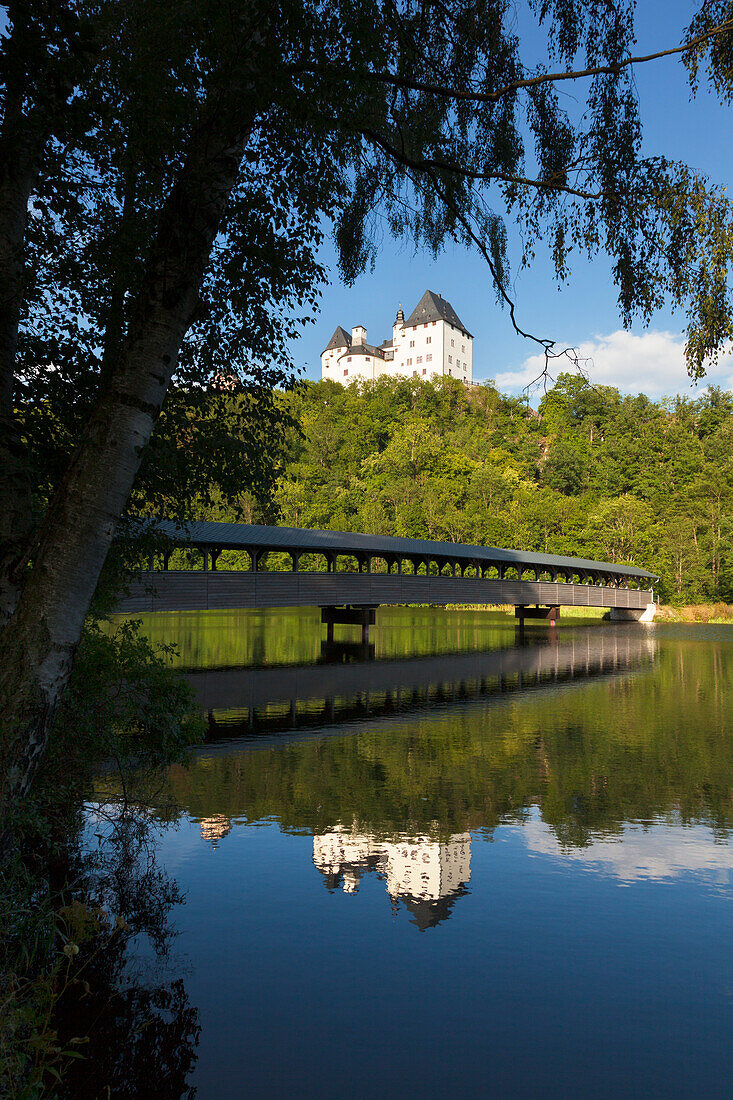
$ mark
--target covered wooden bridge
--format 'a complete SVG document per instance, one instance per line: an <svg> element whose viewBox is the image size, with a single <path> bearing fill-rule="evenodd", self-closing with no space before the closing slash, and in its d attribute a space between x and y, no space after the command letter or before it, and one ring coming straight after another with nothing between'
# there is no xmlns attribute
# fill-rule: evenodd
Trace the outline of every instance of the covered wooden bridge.
<svg viewBox="0 0 733 1100"><path fill-rule="evenodd" d="M518 617L556 618L561 606L610 608L618 618L650 619L653 615L653 574L641 568L561 556L435 541L343 532L210 522L192 522L184 526L160 519L153 524L165 547L135 579L118 609L122 612L165 611L308 606L322 607L322 618L332 634L333 623L361 624L365 634L379 604L514 604ZM182 547L191 551L192 568L169 569L171 554ZM240 551L240 568L217 568L223 551Z"/></svg>

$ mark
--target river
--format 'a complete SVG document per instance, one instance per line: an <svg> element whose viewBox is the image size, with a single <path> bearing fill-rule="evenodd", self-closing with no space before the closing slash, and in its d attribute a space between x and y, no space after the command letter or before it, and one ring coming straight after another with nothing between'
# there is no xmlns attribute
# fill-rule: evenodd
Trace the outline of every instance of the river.
<svg viewBox="0 0 733 1100"><path fill-rule="evenodd" d="M511 620L483 612L381 609L367 649L344 627L329 651L315 612L161 614L145 620L150 637L178 644L177 662L190 678L207 718L208 738L187 767L173 767L149 812L159 817L158 859L186 896L172 915L178 935L171 965L201 1023L189 1084L203 1100L234 1097L730 1096L733 1065L733 630L726 627L573 623L529 628L521 644ZM169 1095L156 1079L151 1066L151 1095Z"/></svg>

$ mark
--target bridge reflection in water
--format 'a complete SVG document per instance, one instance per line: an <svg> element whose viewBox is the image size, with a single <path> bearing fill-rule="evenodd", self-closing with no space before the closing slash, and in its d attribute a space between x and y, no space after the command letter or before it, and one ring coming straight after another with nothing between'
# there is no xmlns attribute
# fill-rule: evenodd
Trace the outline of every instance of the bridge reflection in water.
<svg viewBox="0 0 733 1100"><path fill-rule="evenodd" d="M267 735L336 727L340 724L522 691L536 690L560 683L622 673L652 661L657 647L655 636L626 629L609 627L596 631L580 631L570 639L560 641L550 637L528 645L495 650L393 660L367 660L344 663L339 647L325 651L326 660L321 664L249 669L227 669L192 672L186 676L208 718L208 735L211 740L233 736L265 743Z"/></svg>
<svg viewBox="0 0 733 1100"><path fill-rule="evenodd" d="M558 685L627 675L630 671L651 668L658 646L653 636L619 628L582 632L562 642L547 639L529 646L425 658L199 672L187 674L202 707L208 711L210 738L236 737L269 748L284 735L344 733L347 725L357 730L366 722L428 708L459 706L512 693L558 689ZM341 821L313 834L313 863L328 890L356 894L365 875L373 873L382 880L394 909L402 903L421 932L447 919L456 901L467 894L471 875L471 832L445 832L436 820L434 829L381 835L353 820L349 825ZM201 836L215 847L232 830L232 822L226 815L216 814L200 820Z"/></svg>

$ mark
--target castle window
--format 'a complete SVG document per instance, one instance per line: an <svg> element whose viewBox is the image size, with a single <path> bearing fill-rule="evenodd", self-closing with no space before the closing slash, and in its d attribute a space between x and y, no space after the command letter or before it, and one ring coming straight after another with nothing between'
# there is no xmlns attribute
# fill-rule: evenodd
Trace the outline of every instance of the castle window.
<svg viewBox="0 0 733 1100"><path fill-rule="evenodd" d="M426 328L428 327L428 323L424 323L424 326L422 327Z"/></svg>
<svg viewBox="0 0 733 1100"><path fill-rule="evenodd" d="M365 358L367 362L369 362L371 357L367 356Z"/></svg>
<svg viewBox="0 0 733 1100"><path fill-rule="evenodd" d="M411 340L409 344L409 347L412 348L415 346L415 341L413 340Z"/></svg>
<svg viewBox="0 0 733 1100"><path fill-rule="evenodd" d="M348 368L343 370L345 371L343 372L344 376L347 376L348 374Z"/></svg>
<svg viewBox="0 0 733 1100"><path fill-rule="evenodd" d="M462 346L462 353L466 354L465 353L465 346Z"/></svg>
<svg viewBox="0 0 733 1100"><path fill-rule="evenodd" d="M413 371L413 376L417 376L418 375L418 371L416 370Z"/></svg>
<svg viewBox="0 0 733 1100"><path fill-rule="evenodd" d="M352 361L352 357L347 357L347 362L351 362Z"/></svg>
<svg viewBox="0 0 733 1100"><path fill-rule="evenodd" d="M426 362L431 362L432 360L432 354L428 354L427 356L426 354Z"/></svg>
<svg viewBox="0 0 733 1100"><path fill-rule="evenodd" d="M448 357L448 362L451 363L453 362L452 357L450 354Z"/></svg>
<svg viewBox="0 0 733 1100"><path fill-rule="evenodd" d="M427 336L426 339L426 343L429 344L431 343L432 338L431 336Z"/></svg>
<svg viewBox="0 0 733 1100"><path fill-rule="evenodd" d="M419 356L418 358L417 356L416 363L421 365L423 357L422 356Z"/></svg>
<svg viewBox="0 0 733 1100"><path fill-rule="evenodd" d="M422 371L422 375L426 375L427 372L425 367L424 369L423 367Z"/></svg>
<svg viewBox="0 0 733 1100"><path fill-rule="evenodd" d="M436 323L434 320L432 323L433 328L434 327Z"/></svg>
<svg viewBox="0 0 733 1100"><path fill-rule="evenodd" d="M451 342L451 346L453 347L455 346L455 342L452 338Z"/></svg>
<svg viewBox="0 0 733 1100"><path fill-rule="evenodd" d="M408 366L412 366L412 358L408 358L406 362L407 367Z"/></svg>

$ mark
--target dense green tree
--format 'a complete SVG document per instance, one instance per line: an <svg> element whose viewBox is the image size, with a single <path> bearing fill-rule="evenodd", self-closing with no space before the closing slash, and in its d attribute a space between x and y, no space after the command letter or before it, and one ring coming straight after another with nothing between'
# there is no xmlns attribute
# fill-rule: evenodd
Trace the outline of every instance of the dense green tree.
<svg viewBox="0 0 733 1100"><path fill-rule="evenodd" d="M568 433L559 433L549 447L544 472L544 477L549 487L568 496L578 496L588 487L590 459L590 449L584 434L572 434Z"/></svg>

